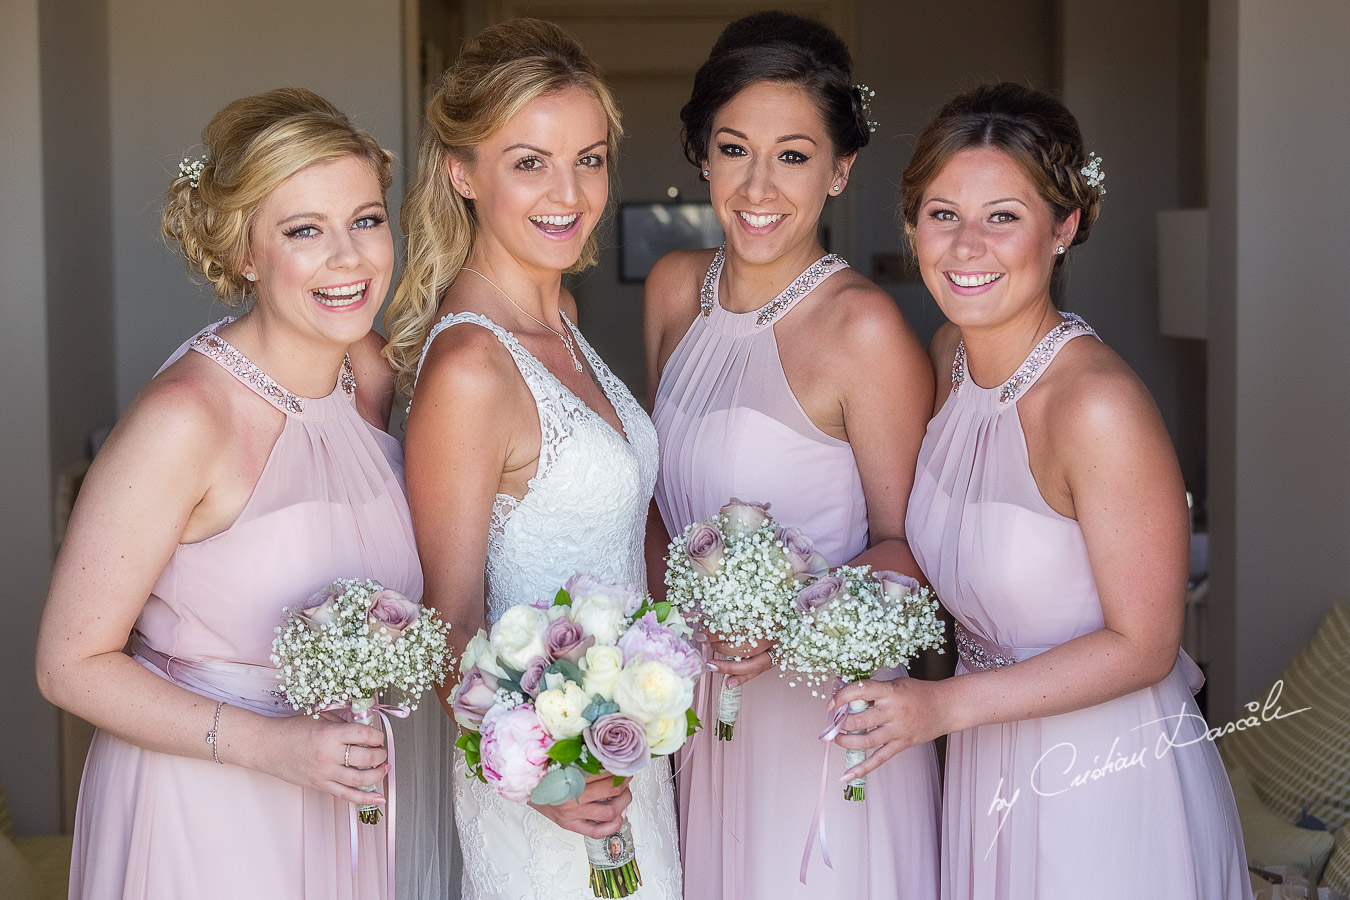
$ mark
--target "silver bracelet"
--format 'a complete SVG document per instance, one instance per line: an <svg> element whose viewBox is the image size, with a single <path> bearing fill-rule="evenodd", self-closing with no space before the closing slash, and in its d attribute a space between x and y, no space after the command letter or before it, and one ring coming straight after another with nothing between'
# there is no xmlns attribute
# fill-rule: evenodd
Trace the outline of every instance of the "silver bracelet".
<svg viewBox="0 0 1350 900"><path fill-rule="evenodd" d="M215 712L212 729L206 734L206 742L210 745L213 759L218 765L224 765L217 754L218 732L219 722L221 709L227 703L224 701L218 701Z"/></svg>

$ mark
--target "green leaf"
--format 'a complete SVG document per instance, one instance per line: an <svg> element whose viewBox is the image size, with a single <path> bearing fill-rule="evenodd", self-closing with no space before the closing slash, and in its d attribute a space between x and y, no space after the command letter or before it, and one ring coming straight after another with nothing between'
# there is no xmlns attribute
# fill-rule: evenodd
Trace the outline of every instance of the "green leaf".
<svg viewBox="0 0 1350 900"><path fill-rule="evenodd" d="M576 763L577 766L585 772L592 775L599 774L602 770L601 762L588 752L584 752Z"/></svg>
<svg viewBox="0 0 1350 900"><path fill-rule="evenodd" d="M700 720L692 708L686 710L687 733L686 736L692 736L701 726Z"/></svg>
<svg viewBox="0 0 1350 900"><path fill-rule="evenodd" d="M569 766L554 769L545 774L530 796L530 802L541 805L560 805L580 796L585 786L585 779L578 770Z"/></svg>
<svg viewBox="0 0 1350 900"><path fill-rule="evenodd" d="M669 615L672 606L671 602L667 600L663 600L656 603L654 607L657 617L659 623L664 623Z"/></svg>
<svg viewBox="0 0 1350 900"><path fill-rule="evenodd" d="M584 676L579 667L574 663L566 659L558 659L544 670L544 674L553 673L557 673L562 675L567 679L574 682L579 686L584 682Z"/></svg>
<svg viewBox="0 0 1350 900"><path fill-rule="evenodd" d="M613 786L618 787L622 785L625 780L625 776L614 776Z"/></svg>
<svg viewBox="0 0 1350 900"><path fill-rule="evenodd" d="M592 696L591 702L582 713L583 718L592 724L602 716L619 712L620 707L615 703L605 700L599 693Z"/></svg>
<svg viewBox="0 0 1350 900"><path fill-rule="evenodd" d="M584 745L581 736L556 741L548 750L548 757L564 765L576 762L580 757Z"/></svg>
<svg viewBox="0 0 1350 900"><path fill-rule="evenodd" d="M571 597L565 589L559 589L555 596L553 603L554 606L571 606Z"/></svg>

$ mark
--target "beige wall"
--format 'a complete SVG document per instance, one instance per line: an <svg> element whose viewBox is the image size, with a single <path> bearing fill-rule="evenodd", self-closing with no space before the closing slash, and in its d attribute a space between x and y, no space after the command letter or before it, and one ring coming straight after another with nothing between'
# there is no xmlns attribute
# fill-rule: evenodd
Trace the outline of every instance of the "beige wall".
<svg viewBox="0 0 1350 900"><path fill-rule="evenodd" d="M1210 439L1214 574L1212 592L1221 612L1216 623L1233 654L1214 676L1215 709L1231 709L1264 692L1335 601L1350 599L1350 406L1346 393L1345 345L1350 334L1350 293L1340 267L1350 243L1350 223L1345 214L1350 177L1340 159L1350 142L1350 120L1343 111L1350 66L1343 44L1350 33L1350 6L1340 0L1309 0L1292 5L1249 0L1212 0L1210 131Z"/></svg>

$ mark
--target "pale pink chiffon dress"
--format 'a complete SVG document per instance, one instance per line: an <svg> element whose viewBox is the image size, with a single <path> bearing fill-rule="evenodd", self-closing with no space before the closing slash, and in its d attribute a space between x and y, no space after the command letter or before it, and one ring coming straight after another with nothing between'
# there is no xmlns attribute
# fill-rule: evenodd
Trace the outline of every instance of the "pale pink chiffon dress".
<svg viewBox="0 0 1350 900"><path fill-rule="evenodd" d="M977 727L950 735L944 784L941 897L945 900L1032 900L1036 898L1089 897L1099 900L1233 900L1250 897L1244 850L1230 785L1191 696L1204 679L1183 651L1169 676L1156 685L1089 708L1054 716ZM954 359L951 393L927 429L908 510L907 534L921 566L957 622L958 676L1012 664L1104 626L1104 621L1087 549L1077 521L1058 514L1043 500L1032 475L1016 405L1070 339L1094 333L1076 316L1066 314L1006 384L984 389L965 373L963 346Z"/></svg>
<svg viewBox="0 0 1350 900"><path fill-rule="evenodd" d="M189 350L202 352L236 376L242 386L285 413L286 421L245 509L229 529L211 538L178 546L157 581L132 633L132 648L140 664L202 696L201 706L209 713L219 699L272 717L296 714L272 694L280 682L268 657L282 610L339 577L372 578L417 600L423 585L404 491L402 453L398 441L363 420L355 408L350 366L327 398L295 398L214 333L216 324L179 348L170 362ZM152 898L156 900L362 900L386 897L386 826L358 825L357 876L352 875L348 802L244 768L146 750L98 730L89 753L80 790L70 888L71 898Z"/></svg>
<svg viewBox="0 0 1350 900"><path fill-rule="evenodd" d="M815 850L806 887L799 882L799 866L817 798L825 747L816 737L828 723L825 700L769 670L746 684L732 742L715 740L716 700L722 676L706 676L700 684L695 707L703 726L677 760L681 847L687 900L781 900L787 898L858 900L926 900L937 894L939 787L934 749L929 743L903 752L868 777L866 802L846 802L838 776L844 771L843 751L830 745L831 763L824 820L834 869L827 868ZM662 371L652 415L660 438L660 466L655 497L666 528L671 535L715 513L730 497L769 502L776 521L801 528L834 566L850 561L868 546L868 520L860 476L850 445L821 432L801 409L783 373L773 327L829 275L848 265L832 255L815 263L778 298L756 312L733 314L717 303L717 283L723 257L719 251L705 281L701 310ZM904 670L881 677L908 677Z"/></svg>

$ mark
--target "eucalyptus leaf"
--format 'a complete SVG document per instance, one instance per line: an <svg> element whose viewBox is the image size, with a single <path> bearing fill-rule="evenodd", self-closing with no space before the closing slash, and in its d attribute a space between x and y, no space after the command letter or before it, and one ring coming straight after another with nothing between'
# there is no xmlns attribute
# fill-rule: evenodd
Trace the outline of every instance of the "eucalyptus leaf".
<svg viewBox="0 0 1350 900"><path fill-rule="evenodd" d="M544 674L553 673L561 674L565 678L580 685L584 682L584 676L579 667L571 661L566 659L558 659L550 665L544 670Z"/></svg>
<svg viewBox="0 0 1350 900"><path fill-rule="evenodd" d="M530 795L531 802L540 805L560 805L580 796L585 786L584 776L577 770L569 765L547 772Z"/></svg>
<svg viewBox="0 0 1350 900"><path fill-rule="evenodd" d="M603 716L619 712L620 708L618 704L604 699L601 695L595 694L592 698L591 702L582 713L582 717L592 724Z"/></svg>

